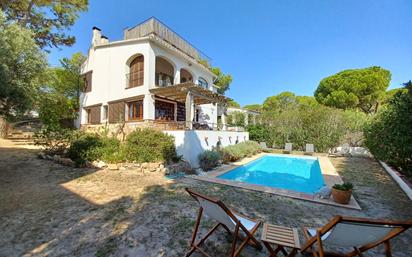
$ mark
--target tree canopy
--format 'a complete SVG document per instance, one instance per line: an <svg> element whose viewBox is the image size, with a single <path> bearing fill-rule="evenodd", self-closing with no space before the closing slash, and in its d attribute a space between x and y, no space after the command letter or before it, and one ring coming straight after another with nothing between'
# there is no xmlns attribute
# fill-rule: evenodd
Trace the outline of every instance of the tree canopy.
<svg viewBox="0 0 412 257"><path fill-rule="evenodd" d="M404 174L412 178L412 100L412 82L410 81L404 84L406 90L398 90L389 101L385 108L383 108L374 116L372 121L366 127L364 132L366 140L365 139L365 144L376 158L387 162L400 170Z"/></svg>
<svg viewBox="0 0 412 257"><path fill-rule="evenodd" d="M266 111L273 111L280 112L284 109L297 105L297 98L295 94L291 92L283 92L277 95L268 97L263 103L262 108Z"/></svg>
<svg viewBox="0 0 412 257"><path fill-rule="evenodd" d="M337 108L344 109L358 108L366 113L374 113L377 111L379 104L383 97L391 79L391 74L389 71L377 66L361 69L355 69L345 70L336 74L323 79L319 85L315 92L315 97L318 102L325 105Z"/></svg>
<svg viewBox="0 0 412 257"><path fill-rule="evenodd" d="M223 94L228 90L229 90L231 82L232 82L232 76L229 74L224 74L218 67L214 67L210 69L217 77L214 82L214 84L218 87L217 91L219 92L217 93Z"/></svg>
<svg viewBox="0 0 412 257"><path fill-rule="evenodd" d="M80 12L87 10L88 4L88 0L72 0L68 1L56 0L52 1L48 0L0 0L0 8L5 14L6 20L10 22L15 22L22 27L33 31L36 42L41 48L49 47L70 46L75 43L75 37L66 34L65 30L72 26L78 17Z"/></svg>
<svg viewBox="0 0 412 257"><path fill-rule="evenodd" d="M233 100L230 100L227 102L228 106L229 107L233 107L240 108L240 104Z"/></svg>
<svg viewBox="0 0 412 257"><path fill-rule="evenodd" d="M83 86L83 82L80 76L80 66L86 58L80 53L74 53L71 58L64 58L60 60L61 67L51 68L48 71L48 82L42 88L42 94L40 95L39 110L40 117L44 124L50 128L48 129L58 129L60 126L61 120L66 119L72 120L71 119L76 118L79 105L79 99L80 91Z"/></svg>
<svg viewBox="0 0 412 257"><path fill-rule="evenodd" d="M44 78L43 75L47 65L45 56L34 41L32 32L22 27L15 23L8 23L0 10L0 116L4 116L6 119L11 120L22 115L27 111L32 109L36 102L40 86Z"/></svg>
<svg viewBox="0 0 412 257"><path fill-rule="evenodd" d="M259 111L257 112L261 111L262 107L262 105L258 104L251 104L249 105L242 106L244 107L242 108L253 111Z"/></svg>

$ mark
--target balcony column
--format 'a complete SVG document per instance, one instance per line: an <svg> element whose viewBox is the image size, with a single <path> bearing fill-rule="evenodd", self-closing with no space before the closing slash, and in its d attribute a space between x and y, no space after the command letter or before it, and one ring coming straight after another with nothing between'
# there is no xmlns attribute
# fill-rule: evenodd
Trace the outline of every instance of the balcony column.
<svg viewBox="0 0 412 257"><path fill-rule="evenodd" d="M173 84L175 85L180 84L180 70L178 67L175 72L174 79L174 80Z"/></svg>
<svg viewBox="0 0 412 257"><path fill-rule="evenodd" d="M194 107L194 101L192 93L189 91L186 96L185 108L186 114L186 128L192 130L193 128Z"/></svg>
<svg viewBox="0 0 412 257"><path fill-rule="evenodd" d="M244 120L244 125L247 126L249 122L248 112L245 112L244 115L245 115Z"/></svg>
<svg viewBox="0 0 412 257"><path fill-rule="evenodd" d="M253 114L253 125L256 125L256 114Z"/></svg>
<svg viewBox="0 0 412 257"><path fill-rule="evenodd" d="M226 113L227 111L226 106L223 105L222 108L223 106L223 110L221 115L222 129L224 131L228 130L227 129L226 117Z"/></svg>
<svg viewBox="0 0 412 257"><path fill-rule="evenodd" d="M155 120L155 104L154 95L150 94L146 94L143 101L143 119L146 120Z"/></svg>

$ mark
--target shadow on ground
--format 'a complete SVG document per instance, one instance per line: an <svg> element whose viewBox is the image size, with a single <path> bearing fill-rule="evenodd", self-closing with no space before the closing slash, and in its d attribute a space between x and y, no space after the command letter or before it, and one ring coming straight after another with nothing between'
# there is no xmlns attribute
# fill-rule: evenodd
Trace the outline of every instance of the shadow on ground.
<svg viewBox="0 0 412 257"><path fill-rule="evenodd" d="M244 214L264 221L287 226L321 226L335 215L345 215L376 218L407 219L412 217L412 208L410 202L378 164L371 159L349 158L330 158L344 179L355 183L355 195L363 210L357 211L262 193L190 179L169 180L157 174L142 175L133 170L122 170L116 171L91 169L87 170L66 167L49 161L38 159L35 154L39 150L29 150L16 146L2 147L0 149L0 248L0 256L182 256L187 249L198 208L196 203L183 189L189 187L209 195L221 198L227 205L235 208ZM230 237L221 230L211 236L204 249L213 256L227 256L230 248ZM407 256L412 250L412 230L393 241L394 256ZM247 246L241 256L267 256L266 249L258 252ZM204 232L214 224L209 220L203 219L200 232ZM383 256L382 248L370 252L365 256Z"/></svg>

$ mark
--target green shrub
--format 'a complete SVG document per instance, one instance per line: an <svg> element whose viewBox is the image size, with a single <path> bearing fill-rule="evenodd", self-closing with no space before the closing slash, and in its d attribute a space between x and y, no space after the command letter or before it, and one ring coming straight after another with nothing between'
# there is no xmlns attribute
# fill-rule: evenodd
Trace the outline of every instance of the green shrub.
<svg viewBox="0 0 412 257"><path fill-rule="evenodd" d="M111 137L101 137L100 139L100 143L99 147L93 148L91 151L90 155L97 160L102 160L108 163L115 163L127 161L126 160L124 147L117 138Z"/></svg>
<svg viewBox="0 0 412 257"><path fill-rule="evenodd" d="M249 139L254 141L261 142L268 142L269 140L269 132L270 134L269 128L267 125L261 124L257 124L255 125L251 125L247 126L246 130L249 132Z"/></svg>
<svg viewBox="0 0 412 257"><path fill-rule="evenodd" d="M44 149L46 153L51 154L55 154L62 155L69 145L74 133L73 130L60 128L54 129L44 126L40 131L35 133L34 137L34 141L36 145L41 145Z"/></svg>
<svg viewBox="0 0 412 257"><path fill-rule="evenodd" d="M206 171L210 170L219 165L221 158L221 156L219 152L210 150L206 150L198 155L199 163L200 167L205 171Z"/></svg>
<svg viewBox="0 0 412 257"><path fill-rule="evenodd" d="M398 91L389 101L385 108L381 108L378 114L374 118L366 127L364 132L365 136L365 144L371 152L376 158L386 162L396 168L405 175L412 178L412 92L412 81L405 84L406 90Z"/></svg>
<svg viewBox="0 0 412 257"><path fill-rule="evenodd" d="M248 141L237 144L228 146L221 149L221 154L223 162L228 163L226 162L231 162L239 160L245 157L249 157L258 153L262 151L262 150L258 143L254 141Z"/></svg>
<svg viewBox="0 0 412 257"><path fill-rule="evenodd" d="M353 189L353 184L349 182L346 182L342 184L336 184L332 187L338 190L345 191L349 191Z"/></svg>
<svg viewBox="0 0 412 257"><path fill-rule="evenodd" d="M97 148L102 147L102 143L101 139L98 135L92 134L84 134L75 139L72 141L69 150L68 148L67 156L74 161L77 165L81 165L88 161L92 161L98 159L98 153Z"/></svg>
<svg viewBox="0 0 412 257"><path fill-rule="evenodd" d="M170 162L177 159L176 151L173 136L168 135L156 130L146 128L144 129L138 129L128 135L126 139L125 149L126 155L127 160L131 161L142 162L146 162L163 161Z"/></svg>

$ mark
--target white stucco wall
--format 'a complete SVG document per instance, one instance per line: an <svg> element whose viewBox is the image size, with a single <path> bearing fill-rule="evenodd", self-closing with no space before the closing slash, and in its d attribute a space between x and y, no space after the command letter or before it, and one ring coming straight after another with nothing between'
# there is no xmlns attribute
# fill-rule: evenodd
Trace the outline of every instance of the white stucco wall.
<svg viewBox="0 0 412 257"><path fill-rule="evenodd" d="M199 116L199 122L204 123L210 124L210 126L216 126L217 124L217 106L212 104L203 104L205 105L200 105L195 108L200 111Z"/></svg>
<svg viewBox="0 0 412 257"><path fill-rule="evenodd" d="M180 155L194 167L199 167L198 159L198 155L202 152L206 150L211 150L212 146L216 146L220 136L221 140L221 146L226 146L235 144L237 139L240 143L249 140L249 133L247 132L214 131L200 130L188 130L186 131L164 131L164 133L174 136L177 153Z"/></svg>
<svg viewBox="0 0 412 257"><path fill-rule="evenodd" d="M89 50L88 57L82 68L82 74L92 70L92 88L91 92L81 94L80 120L82 124L86 123L86 114L82 107L99 104L106 105L108 102L141 95L145 95L143 114L143 119L154 119L154 108L152 99L150 99L150 89L155 87L155 68L156 56L160 56L168 60L174 67L174 75L175 79L174 84L180 83L180 69L183 68L190 72L196 84L199 77L202 77L208 82L210 90L214 90L213 84L214 75L208 70L199 64L187 60L182 55L177 53L172 50L160 45L148 38L119 41L93 46ZM143 86L130 88L126 88L126 76L129 72L128 61L140 54L144 56L144 82ZM212 121L218 119L213 116Z"/></svg>

